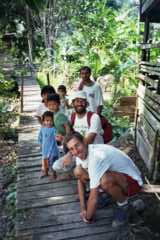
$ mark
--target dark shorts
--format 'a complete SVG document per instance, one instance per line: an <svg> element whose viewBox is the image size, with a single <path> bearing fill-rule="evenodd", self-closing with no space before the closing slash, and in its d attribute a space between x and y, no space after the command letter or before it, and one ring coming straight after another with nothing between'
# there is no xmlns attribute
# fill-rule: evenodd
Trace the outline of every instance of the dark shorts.
<svg viewBox="0 0 160 240"><path fill-rule="evenodd" d="M126 174L124 174L127 180L128 186L128 192L125 194L129 197L130 197L136 194L141 191L141 187L136 180L135 180L131 177Z"/></svg>

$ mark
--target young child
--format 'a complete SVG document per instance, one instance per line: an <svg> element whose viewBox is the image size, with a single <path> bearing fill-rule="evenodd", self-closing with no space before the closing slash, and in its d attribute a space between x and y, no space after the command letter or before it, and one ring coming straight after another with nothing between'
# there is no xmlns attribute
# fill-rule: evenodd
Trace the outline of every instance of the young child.
<svg viewBox="0 0 160 240"><path fill-rule="evenodd" d="M70 133L72 129L67 116L62 112L61 113L60 106L60 98L58 94L51 94L53 95L48 95L47 100L47 105L49 110L54 113L54 125L56 129L57 133L57 137L56 137L58 142L62 143L64 138L66 135L66 134Z"/></svg>
<svg viewBox="0 0 160 240"><path fill-rule="evenodd" d="M60 104L61 102L60 108L63 113L67 115L68 115L68 111L67 111L69 107L67 96L67 91L65 86L63 85L59 85L58 89L57 90L58 93L60 97Z"/></svg>
<svg viewBox="0 0 160 240"><path fill-rule="evenodd" d="M45 86L41 89L41 93L42 101L38 107L36 111L36 117L37 117L40 124L42 124L42 120L41 118L44 112L47 111L48 111L47 104L47 97L49 94L53 94L55 93L55 89L51 86L47 85Z"/></svg>
<svg viewBox="0 0 160 240"><path fill-rule="evenodd" d="M57 160L59 156L59 152L56 141L56 131L54 127L53 126L53 113L49 111L46 111L42 116L42 126L39 133L38 140L42 147L42 164L41 177L48 176L49 174L48 175L49 170L51 171L53 179L54 178L56 178L56 173L52 168L53 163Z"/></svg>

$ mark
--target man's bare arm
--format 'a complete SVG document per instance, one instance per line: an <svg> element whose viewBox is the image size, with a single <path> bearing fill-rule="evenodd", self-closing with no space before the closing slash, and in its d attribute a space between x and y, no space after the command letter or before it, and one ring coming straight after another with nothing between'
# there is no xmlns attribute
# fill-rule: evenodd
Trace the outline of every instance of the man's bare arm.
<svg viewBox="0 0 160 240"><path fill-rule="evenodd" d="M91 189L89 197L87 204L87 208L86 219L90 221L90 219L91 221L95 213L97 207L98 195L98 189L96 188L92 189Z"/></svg>
<svg viewBox="0 0 160 240"><path fill-rule="evenodd" d="M80 203L81 212L86 211L85 196L85 188L84 183L82 183L78 178L78 191Z"/></svg>

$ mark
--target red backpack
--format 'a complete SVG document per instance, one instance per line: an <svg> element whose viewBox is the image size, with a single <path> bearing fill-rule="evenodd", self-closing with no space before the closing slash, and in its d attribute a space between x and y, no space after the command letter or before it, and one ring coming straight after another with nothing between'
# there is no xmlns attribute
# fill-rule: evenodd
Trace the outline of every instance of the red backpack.
<svg viewBox="0 0 160 240"><path fill-rule="evenodd" d="M104 116L100 115L99 115L101 122L102 127L104 132L103 135L104 143L107 143L112 140L112 126ZM88 113L87 111L87 119L88 125L90 128L91 118L94 113L94 112L89 111ZM74 111L71 115L71 123L73 126L75 121L76 115L76 114Z"/></svg>

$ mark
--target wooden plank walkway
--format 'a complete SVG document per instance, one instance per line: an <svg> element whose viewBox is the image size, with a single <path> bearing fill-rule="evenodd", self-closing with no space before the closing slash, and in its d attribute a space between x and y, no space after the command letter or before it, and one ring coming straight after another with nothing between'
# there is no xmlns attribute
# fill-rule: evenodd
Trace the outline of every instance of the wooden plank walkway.
<svg viewBox="0 0 160 240"><path fill-rule="evenodd" d="M128 234L128 226L126 226L122 229L118 231L112 228L111 223L113 216L113 209L111 206L98 210L96 214L96 223L88 225L82 222L79 216L79 202L76 196L76 180L60 181L52 181L47 178L40 179L41 157L40 151L37 142L38 126L37 121L34 116L34 110L40 100L40 91L39 87L33 79L27 78L24 82L24 110L25 112L21 118L21 126L19 134L19 155L17 161L17 169L18 173L17 180L17 200L16 204L17 208L16 235L16 240L48 240L52 239L57 240L67 239L100 240L116 240L125 239Z"/></svg>

